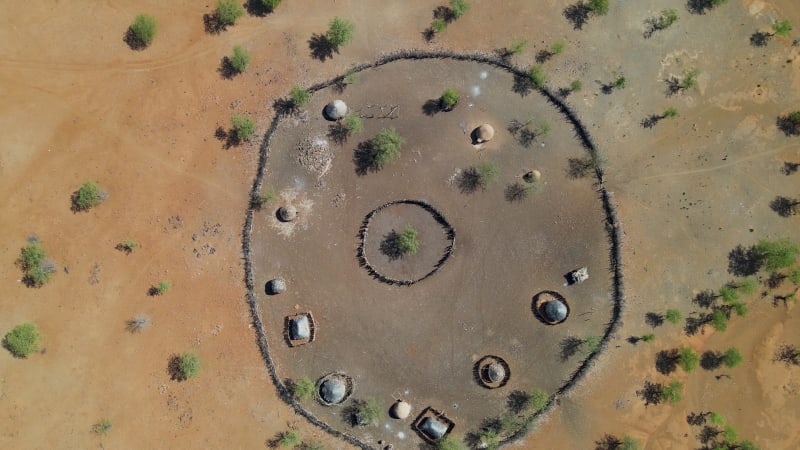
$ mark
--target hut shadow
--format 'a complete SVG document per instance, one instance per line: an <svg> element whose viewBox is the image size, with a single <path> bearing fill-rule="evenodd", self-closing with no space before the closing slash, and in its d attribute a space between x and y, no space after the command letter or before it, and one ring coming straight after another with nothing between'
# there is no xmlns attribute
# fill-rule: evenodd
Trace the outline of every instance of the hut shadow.
<svg viewBox="0 0 800 450"><path fill-rule="evenodd" d="M129 46L131 50L140 51L146 49L147 45L142 39L137 36L133 29L129 27L123 35L123 41Z"/></svg>
<svg viewBox="0 0 800 450"><path fill-rule="evenodd" d="M443 111L443 109L441 106L441 102L437 99L429 99L424 103L422 107L422 111L425 115L430 116L434 116L439 113Z"/></svg>
<svg viewBox="0 0 800 450"><path fill-rule="evenodd" d="M314 33L308 42L311 57L320 61L323 62L327 59L331 59L336 48L335 48L330 40L326 35Z"/></svg>
<svg viewBox="0 0 800 450"><path fill-rule="evenodd" d="M693 317L688 317L685 322L684 331L687 336L691 336L695 335L702 330L702 327L711 321L711 315L705 314L697 318Z"/></svg>
<svg viewBox="0 0 800 450"><path fill-rule="evenodd" d="M564 17L573 25L574 29L581 30L583 26L587 23L592 9L581 1L566 7L563 12Z"/></svg>
<svg viewBox="0 0 800 450"><path fill-rule="evenodd" d="M346 143L351 134L350 130L347 126L342 123L337 122L336 124L331 124L328 129L327 137L333 141L336 145L342 145Z"/></svg>
<svg viewBox="0 0 800 450"><path fill-rule="evenodd" d="M577 337L573 336L566 336L559 344L560 349L559 354L561 362L565 362L574 355L578 353L583 343L583 340Z"/></svg>

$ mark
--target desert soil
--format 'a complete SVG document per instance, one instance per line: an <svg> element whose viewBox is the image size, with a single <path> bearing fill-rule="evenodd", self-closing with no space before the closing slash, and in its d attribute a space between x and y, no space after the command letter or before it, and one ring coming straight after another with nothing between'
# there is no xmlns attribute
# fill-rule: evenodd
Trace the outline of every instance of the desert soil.
<svg viewBox="0 0 800 450"><path fill-rule="evenodd" d="M733 321L727 332L685 337L678 327L662 326L654 344L629 344L625 338L650 332L643 314L675 307L690 315L692 294L728 282L726 255L733 246L776 237L800 238L797 217L780 218L767 205L777 195L797 196L800 177L779 172L785 161L800 162L800 146L775 128L775 117L797 107L800 85L800 61L790 39L775 38L764 48L750 47L749 35L781 17L800 25L800 7L791 0L735 0L703 16L690 15L679 0L612 2L610 13L575 31L561 14L568 1L498 3L474 0L470 11L429 44L421 37L440 1L381 2L319 1L285 2L268 17L247 16L219 36L204 33L202 18L214 6L185 1L137 4L78 2L67 8L51 2L8 4L0 21L0 136L0 192L3 198L0 284L7 290L0 327L3 334L24 320L37 323L43 334L43 352L22 361L0 351L0 446L20 448L259 448L291 424L305 437L323 439L330 448L347 448L297 417L278 399L257 349L245 299L240 236L260 140L227 150L213 135L236 112L255 116L262 136L274 115L270 105L294 84L311 85L392 50L415 47L491 51L520 36L529 39L533 47L514 60L522 67L533 63L536 52L563 38L568 50L544 65L554 88L580 78L585 88L568 98L608 159L607 179L624 225L627 308L622 331L591 376L519 445L526 448L588 448L605 433L632 434L652 449L699 447L685 416L691 412L718 410L746 437L764 448L797 448L799 370L771 361L779 343L800 341L797 309L754 298L747 318ZM687 384L684 401L674 406L645 406L635 393L646 380L666 381L654 368L655 352L683 344L702 351L738 346L746 357L743 366L726 372L698 372L676 376ZM53 281L41 289L26 288L14 263L27 237L39 237L60 268ZM325 63L311 58L306 41L337 14L355 22L354 42ZM158 17L159 33L150 49L131 51L122 36L136 14L146 11ZM105 204L87 213L70 213L69 196L83 181L96 180L111 193ZM171 354L196 350L205 364L200 376L188 382L172 382L165 368ZM219 75L220 60L241 44L253 54L253 65L242 75L228 81ZM663 79L693 66L701 70L699 89L667 98ZM664 8L677 8L681 18L672 28L644 40L644 20ZM125 321L139 312L149 314L154 325L137 336L125 332ZM645 130L638 123L672 105L681 115ZM625 74L628 87L606 96L600 92L600 83L610 81L615 71ZM172 280L172 289L162 297L148 297L148 287L162 279ZM128 256L113 249L125 237L143 245ZM90 427L105 417L114 423L111 432L100 438Z"/></svg>

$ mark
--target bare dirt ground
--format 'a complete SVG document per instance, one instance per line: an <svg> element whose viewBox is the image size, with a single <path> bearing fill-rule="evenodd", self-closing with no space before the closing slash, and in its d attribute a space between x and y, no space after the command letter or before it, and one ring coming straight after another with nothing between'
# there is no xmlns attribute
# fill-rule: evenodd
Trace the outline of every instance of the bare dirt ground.
<svg viewBox="0 0 800 450"><path fill-rule="evenodd" d="M578 77L585 87L569 99L609 159L608 178L624 224L628 307L622 334L593 376L520 446L527 448L589 448L604 432L632 434L653 449L699 447L684 418L689 412L720 410L741 433L764 448L796 448L798 370L771 362L777 344L799 339L797 309L754 303L746 320L734 320L727 332L685 338L678 328L661 327L655 344L631 346L624 338L649 332L642 314L675 306L690 314L692 293L727 282L726 254L734 245L782 235L800 240L796 218L779 218L766 205L776 195L797 195L800 175L781 175L783 161L800 162L798 142L777 132L774 117L795 108L800 90L800 63L789 39L777 38L761 49L749 46L749 35L781 17L800 25L800 9L792 0L735 0L703 16L688 15L681 0L613 2L610 13L575 31L561 15L567 1L515 2L500 8L495 1L471 1L472 9L429 45L421 38L439 1L373 3L329 1L285 2L269 17L246 17L221 35L205 35L202 18L212 4L146 2L135 6L114 2L8 4L0 21L0 149L0 188L3 198L0 284L7 290L0 327L3 333L24 320L38 323L46 351L22 361L0 352L0 446L21 448L160 447L207 448L259 448L292 421L306 438L321 434L294 415L277 399L255 345L244 297L240 244L241 229L257 148L249 145L224 150L212 134L236 112L250 112L264 132L273 114L268 105L295 84L318 82L395 48L425 47L491 51L520 36L536 45L516 60L525 66L555 39L566 39L569 50L546 64L551 86L564 86ZM684 343L700 350L738 346L746 362L721 380L705 371L679 376L686 384L686 396L677 406L645 406L635 394L645 379L664 380L654 369L654 352ZM61 270L43 289L24 288L14 262L28 235L38 235ZM354 21L357 31L353 43L325 63L310 58L306 40L321 31L335 14ZM131 51L121 38L135 15L146 10L158 18L161 30L150 49ZM97 180L112 194L109 200L90 213L72 214L68 197L85 180ZM170 354L198 350L205 370L195 381L171 382L165 368ZM667 99L662 78L690 66L701 69L700 89ZM229 81L216 72L233 45L244 45L255 58L246 74ZM644 20L664 8L676 8L682 18L670 29L643 40ZM140 311L151 316L154 325L137 337L127 334L124 322ZM681 116L645 131L639 121L672 105ZM629 86L610 95L602 94L596 81L609 82L614 71L624 72ZM164 297L147 297L148 287L162 278L172 280L173 287ZM137 239L143 247L127 257L113 248L123 238ZM115 424L103 438L91 434L91 426L105 417ZM322 437L330 448L346 448L342 442Z"/></svg>

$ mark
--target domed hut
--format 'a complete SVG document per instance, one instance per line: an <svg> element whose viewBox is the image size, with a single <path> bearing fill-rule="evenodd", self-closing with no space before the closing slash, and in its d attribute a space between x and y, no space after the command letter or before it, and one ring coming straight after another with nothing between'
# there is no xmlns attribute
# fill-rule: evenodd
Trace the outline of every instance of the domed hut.
<svg viewBox="0 0 800 450"><path fill-rule="evenodd" d="M267 282L266 285L265 290L268 295L277 295L282 293L286 291L286 284L284 278L276 278Z"/></svg>
<svg viewBox="0 0 800 450"><path fill-rule="evenodd" d="M337 99L332 101L326 105L323 111L323 115L327 120L334 121L338 120L342 118L347 114L348 108L344 101Z"/></svg>
<svg viewBox="0 0 800 450"><path fill-rule="evenodd" d="M313 317L310 312L304 312L285 317L285 339L290 347L295 347L309 343L314 341L315 337L315 325Z"/></svg>
<svg viewBox="0 0 800 450"><path fill-rule="evenodd" d="M495 132L493 127L488 124L484 124L480 126L473 130L472 135L473 143L478 144L490 141L493 137Z"/></svg>
<svg viewBox="0 0 800 450"><path fill-rule="evenodd" d="M318 399L323 405L330 406L338 405L344 402L352 393L353 386L352 379L344 373L336 372L327 375L319 379L317 383L317 387Z"/></svg>
<svg viewBox="0 0 800 450"><path fill-rule="evenodd" d="M399 400L393 404L389 411L392 418L399 419L403 419L407 418L410 414L411 410L411 405L405 401Z"/></svg>
<svg viewBox="0 0 800 450"><path fill-rule="evenodd" d="M510 369L506 361L502 357L491 355L487 355L477 362L474 369L477 380L483 387L490 389L498 388L504 386L508 381L510 377Z"/></svg>
<svg viewBox="0 0 800 450"><path fill-rule="evenodd" d="M294 221L297 217L297 208L293 205L286 205L279 208L277 212L278 219L283 222L290 222Z"/></svg>
<svg viewBox="0 0 800 450"><path fill-rule="evenodd" d="M441 412L428 406L416 419L412 427L423 439L431 443L434 443L446 437L452 430L455 425L453 421L448 418Z"/></svg>
<svg viewBox="0 0 800 450"><path fill-rule="evenodd" d="M560 294L554 291L543 291L534 296L533 312L543 322L549 325L554 325L564 322L568 317L570 312L569 305L564 297Z"/></svg>

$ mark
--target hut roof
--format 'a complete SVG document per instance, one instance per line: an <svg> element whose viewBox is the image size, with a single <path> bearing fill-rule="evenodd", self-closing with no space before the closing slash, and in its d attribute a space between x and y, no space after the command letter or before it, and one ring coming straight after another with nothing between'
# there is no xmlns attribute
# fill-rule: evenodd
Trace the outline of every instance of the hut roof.
<svg viewBox="0 0 800 450"><path fill-rule="evenodd" d="M486 369L486 375L489 381L493 383L497 383L503 381L506 375L506 371L502 364L496 361L489 365Z"/></svg>
<svg viewBox="0 0 800 450"><path fill-rule="evenodd" d="M327 104L324 109L323 113L327 119L332 120L337 120L343 118L347 113L348 109L346 104L341 100L336 99Z"/></svg>
<svg viewBox="0 0 800 450"><path fill-rule="evenodd" d="M411 405L404 401L398 401L391 407L390 413L394 418L399 419L403 419L407 418L410 414L411 410Z"/></svg>
<svg viewBox="0 0 800 450"><path fill-rule="evenodd" d="M291 205L286 205L279 208L278 213L280 220L286 222L293 221L297 216L297 210L295 206Z"/></svg>
<svg viewBox="0 0 800 450"><path fill-rule="evenodd" d="M562 301L558 300L552 300L547 302L545 306L545 314L549 320L555 322L559 322L565 320L568 312L567 307Z"/></svg>
<svg viewBox="0 0 800 450"><path fill-rule="evenodd" d="M276 278L268 281L267 286L267 290L268 294L273 295L279 294L285 292L286 288L286 284L284 278Z"/></svg>
<svg viewBox="0 0 800 450"><path fill-rule="evenodd" d="M308 316L303 315L298 317L293 318L290 322L290 326L289 335L292 340L310 339L310 326Z"/></svg>
<svg viewBox="0 0 800 450"><path fill-rule="evenodd" d="M446 433L448 429L447 425L433 417L425 417L421 423L419 427L420 430L432 438L436 440L441 439Z"/></svg>
<svg viewBox="0 0 800 450"><path fill-rule="evenodd" d="M487 124L482 124L477 130L476 136L478 142L484 142L488 141L492 139L494 135L494 129L491 125Z"/></svg>
<svg viewBox="0 0 800 450"><path fill-rule="evenodd" d="M346 388L345 384L341 379L333 378L324 381L320 387L319 393L321 398L327 403L336 404L342 402L346 394Z"/></svg>

